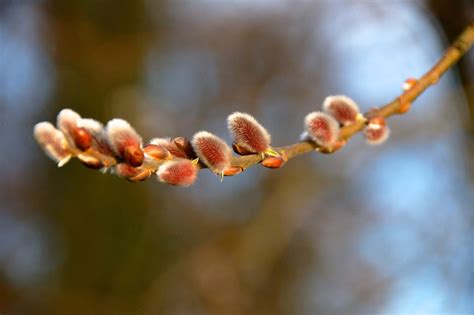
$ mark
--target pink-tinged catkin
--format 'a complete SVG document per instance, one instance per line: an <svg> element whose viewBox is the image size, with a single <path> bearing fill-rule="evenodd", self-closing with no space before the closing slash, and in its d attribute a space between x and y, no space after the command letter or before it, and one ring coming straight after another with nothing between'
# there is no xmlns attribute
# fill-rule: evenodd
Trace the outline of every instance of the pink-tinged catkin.
<svg viewBox="0 0 474 315"><path fill-rule="evenodd" d="M343 95L327 96L323 103L323 111L332 116L342 125L347 126L356 123L360 111L355 101L348 97Z"/></svg>
<svg viewBox="0 0 474 315"><path fill-rule="evenodd" d="M254 117L248 114L239 112L235 112L228 117L227 122L228 128L234 143L234 148L239 154L248 153L263 153L270 148L271 137L267 130L260 124L257 121Z"/></svg>
<svg viewBox="0 0 474 315"><path fill-rule="evenodd" d="M220 138L206 131L201 131L195 134L191 142L194 150L197 156L200 160L203 163L213 172L217 174L221 174L230 166L231 160L232 155L230 147Z"/></svg>
<svg viewBox="0 0 474 315"><path fill-rule="evenodd" d="M107 123L106 129L108 142L114 152L126 162L132 166L136 167L142 164L144 157L143 152L141 148L142 144L142 139L134 129L130 125L127 121L120 119L113 119Z"/></svg>
<svg viewBox="0 0 474 315"><path fill-rule="evenodd" d="M186 159L177 159L172 161L167 162L160 166L157 172L158 179L162 182L172 185L177 186L188 186L192 185L195 181L197 177L198 169L193 161Z"/></svg>
<svg viewBox="0 0 474 315"><path fill-rule="evenodd" d="M310 139L317 143L319 145L326 148L331 148L337 142L339 134L340 129L339 124L333 117L328 114L321 112L312 112L305 117L305 129Z"/></svg>
<svg viewBox="0 0 474 315"><path fill-rule="evenodd" d="M82 118L79 114L74 111L70 109L64 109L59 112L57 119L57 128L63 132L70 146L81 151L85 151L91 147L92 143L92 138L88 131L79 125L79 123Z"/></svg>
<svg viewBox="0 0 474 315"><path fill-rule="evenodd" d="M368 123L363 132L367 143L371 145L379 145L385 142L388 138L390 134L390 129L386 125L384 117L375 117L370 119Z"/></svg>
<svg viewBox="0 0 474 315"><path fill-rule="evenodd" d="M71 154L69 150L68 143L63 133L59 130L54 127L51 123L47 122L39 122L34 127L34 136L37 142L43 150L48 157L57 162L59 167L60 167L67 163L71 159Z"/></svg>

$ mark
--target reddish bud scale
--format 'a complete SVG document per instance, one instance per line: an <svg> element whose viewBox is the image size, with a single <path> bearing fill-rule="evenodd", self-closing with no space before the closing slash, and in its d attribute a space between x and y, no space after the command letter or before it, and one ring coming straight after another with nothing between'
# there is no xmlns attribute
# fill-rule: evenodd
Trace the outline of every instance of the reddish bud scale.
<svg viewBox="0 0 474 315"><path fill-rule="evenodd" d="M144 156L141 148L142 142L141 138L135 130L131 127L129 123L121 119L114 119L109 121L106 128L107 132L107 138L110 146L116 154L132 166L138 166L142 164Z"/></svg>
<svg viewBox="0 0 474 315"><path fill-rule="evenodd" d="M66 138L70 145L77 149L81 151L85 151L91 147L92 142L92 138L89 132L85 129L80 127L79 124L82 118L79 114L70 109L64 109L60 111L57 117L57 126L64 134Z"/></svg>
<svg viewBox="0 0 474 315"><path fill-rule="evenodd" d="M195 134L192 141L192 146L198 157L209 169L215 173L221 174L226 169L230 166L231 156L231 151L228 145L220 138L206 131L202 131Z"/></svg>
<svg viewBox="0 0 474 315"><path fill-rule="evenodd" d="M104 165L102 161L101 160L89 155L85 154L79 154L77 157L82 164L89 168L94 169L100 169L104 167Z"/></svg>
<svg viewBox="0 0 474 315"><path fill-rule="evenodd" d="M332 116L341 124L346 126L353 124L357 121L357 117L360 113L359 109L357 105L353 100L348 97L341 95L334 96L328 96L324 101L323 106L323 110L328 114Z"/></svg>
<svg viewBox="0 0 474 315"><path fill-rule="evenodd" d="M82 151L86 151L87 150L91 147L92 143L92 138L90 134L83 128L74 128L72 131L72 136L74 140L74 142L77 148Z"/></svg>
<svg viewBox="0 0 474 315"><path fill-rule="evenodd" d="M236 166L238 167L231 166L224 170L223 175L226 176L234 176L243 172L243 169L244 168Z"/></svg>
<svg viewBox="0 0 474 315"><path fill-rule="evenodd" d="M78 126L84 129L91 135L92 139L91 147L98 152L105 155L112 156L114 155L113 151L109 144L107 140L107 136L103 124L93 119L88 119L90 118L85 119L83 118L78 122Z"/></svg>
<svg viewBox="0 0 474 315"><path fill-rule="evenodd" d="M124 163L120 163L115 166L114 171L115 174L132 182L136 182L143 181L149 178L152 174L152 172L148 169L143 168L139 167L137 168L133 167L128 164Z"/></svg>
<svg viewBox="0 0 474 315"><path fill-rule="evenodd" d="M39 122L34 127L34 136L37 142L43 150L47 156L59 164L57 165L61 166L67 162L71 156L68 146L68 143L63 133L55 128L51 123L47 122Z"/></svg>
<svg viewBox="0 0 474 315"><path fill-rule="evenodd" d="M198 168L196 166L191 160L185 159L179 159L167 162L160 166L157 173L158 179L162 182L172 185L177 186L188 186L192 185L195 181L197 177Z"/></svg>
<svg viewBox="0 0 474 315"><path fill-rule="evenodd" d="M165 160L170 159L173 157L172 156L168 150L161 146L156 145L152 144L148 144L144 146L143 151L145 155L153 159L158 160Z"/></svg>
<svg viewBox="0 0 474 315"><path fill-rule="evenodd" d="M142 165L144 158L144 154L142 150L138 147L132 146L126 146L124 152L124 160L130 165L134 167L138 167L138 166Z"/></svg>
<svg viewBox="0 0 474 315"><path fill-rule="evenodd" d="M144 181L151 177L152 173L153 174L151 170L145 169L144 170L140 170L142 171L137 175L131 178L128 178L129 181L136 182Z"/></svg>
<svg viewBox="0 0 474 315"><path fill-rule="evenodd" d="M230 132L234 141L234 148L235 152L242 155L246 155L247 152L252 154L255 153L263 153L270 147L271 137L265 128L260 124L257 121L253 116L245 113L236 112L230 115L227 120L229 132Z"/></svg>
<svg viewBox="0 0 474 315"><path fill-rule="evenodd" d="M114 169L114 173L120 177L127 178L132 178L140 174L140 172L137 168L133 167L126 163L120 163L116 165Z"/></svg>
<svg viewBox="0 0 474 315"><path fill-rule="evenodd" d="M272 156L265 158L261 163L263 166L268 168L275 169L280 168L287 162L287 158L284 156Z"/></svg>
<svg viewBox="0 0 474 315"><path fill-rule="evenodd" d="M371 145L377 145L381 144L387 140L390 134L390 129L386 126L385 121L383 117L375 117L370 119L368 124L365 128L363 132L367 143Z"/></svg>
<svg viewBox="0 0 474 315"><path fill-rule="evenodd" d="M339 123L331 116L325 113L321 112L312 112L305 117L305 128L308 135L311 139L319 145L323 147L330 148L334 145L338 139L339 133Z"/></svg>

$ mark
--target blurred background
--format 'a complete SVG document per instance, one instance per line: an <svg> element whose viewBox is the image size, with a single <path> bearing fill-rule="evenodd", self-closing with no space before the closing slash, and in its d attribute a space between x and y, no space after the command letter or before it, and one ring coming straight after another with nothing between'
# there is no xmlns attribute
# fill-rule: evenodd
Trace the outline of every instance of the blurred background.
<svg viewBox="0 0 474 315"><path fill-rule="evenodd" d="M450 41L474 18L474 3L470 0L381 1L279 0L0 0L0 270L0 314L5 315L42 314L164 314L168 315L319 314L474 314L474 59L473 49L433 87L420 97L409 114L391 119L392 136L384 146L368 147L359 135L335 155L305 155L294 159L279 171L255 167L238 176L221 181L207 171L201 172L197 184L186 189L164 185L152 180L137 185L87 169L75 161L60 170L42 152L31 137L34 123L54 119L60 109L67 107L104 122L115 117L125 118L147 139L159 136L190 136L203 128L229 140L225 125L226 116L236 110L252 113L271 132L274 146L294 144L303 128L303 118L308 112L319 109L325 95L345 94L355 99L363 110L389 102L400 93L404 79L422 75L440 57Z"/></svg>

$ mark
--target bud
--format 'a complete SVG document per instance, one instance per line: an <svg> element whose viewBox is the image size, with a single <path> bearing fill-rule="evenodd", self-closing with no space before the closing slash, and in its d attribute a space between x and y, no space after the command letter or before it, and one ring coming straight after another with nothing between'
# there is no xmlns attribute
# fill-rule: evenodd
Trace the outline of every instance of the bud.
<svg viewBox="0 0 474 315"><path fill-rule="evenodd" d="M133 182L137 182L144 181L151 177L151 176L153 173L151 170L147 169L141 169L140 167L140 171L139 174L131 178L128 178L129 181Z"/></svg>
<svg viewBox="0 0 474 315"><path fill-rule="evenodd" d="M160 166L157 172L158 179L162 182L172 185L177 186L188 186L192 185L195 181L197 177L198 168L194 162L190 160L186 159L178 159L171 161L169 161Z"/></svg>
<svg viewBox="0 0 474 315"><path fill-rule="evenodd" d="M287 161L286 155L283 154L279 156L270 156L265 158L261 163L263 166L269 168L274 169L281 168Z"/></svg>
<svg viewBox="0 0 474 315"><path fill-rule="evenodd" d="M403 101L401 97L400 98L400 106L398 112L399 114L403 114L407 112L411 109L411 102Z"/></svg>
<svg viewBox="0 0 474 315"><path fill-rule="evenodd" d="M243 168L238 166L231 166L229 167L223 171L223 175L226 176L234 176L240 174L242 171L243 173Z"/></svg>
<svg viewBox="0 0 474 315"><path fill-rule="evenodd" d="M79 126L79 121L81 120L81 116L73 110L69 109L64 109L60 111L57 117L57 128L63 132L67 140L72 147L76 148L81 151L85 151L91 147L92 141L92 137L87 130Z"/></svg>
<svg viewBox="0 0 474 315"><path fill-rule="evenodd" d="M387 140L390 134L390 129L386 125L385 120L382 116L378 116L370 119L367 125L363 131L366 139L366 142L371 145L377 145L381 144Z"/></svg>
<svg viewBox="0 0 474 315"><path fill-rule="evenodd" d="M120 163L115 166L114 171L115 174L120 177L125 178L130 181L134 182L143 181L149 178L152 174L151 170L143 168L138 167L138 168L133 167L126 163Z"/></svg>
<svg viewBox="0 0 474 315"><path fill-rule="evenodd" d="M167 138L155 138L150 141L150 144L156 145L165 149L173 156L179 158L194 158L192 157L187 155L187 153L182 151L176 144L174 141L172 143L171 139Z"/></svg>
<svg viewBox="0 0 474 315"><path fill-rule="evenodd" d="M146 156L153 159L158 160L167 160L172 158L172 156L170 152L165 148L164 147L153 144L148 144L144 146L143 151L145 155Z"/></svg>
<svg viewBox="0 0 474 315"><path fill-rule="evenodd" d="M348 97L341 95L334 96L329 96L324 100L323 105L323 111L332 116L341 124L345 126L350 125L356 123L357 119L361 116L359 109L357 105L353 100Z"/></svg>
<svg viewBox="0 0 474 315"><path fill-rule="evenodd" d="M236 153L243 155L250 153L263 153L270 148L271 137L267 130L260 124L257 121L254 117L248 114L239 112L235 112L228 117L227 122L229 131L234 141L233 147Z"/></svg>
<svg viewBox="0 0 474 315"><path fill-rule="evenodd" d="M59 168L60 167L66 164L71 158L71 154L68 148L68 143L63 133L54 127L51 123L47 122L39 122L34 127L34 136L37 142L43 150L46 155L53 160L58 163Z"/></svg>
<svg viewBox="0 0 474 315"><path fill-rule="evenodd" d="M205 164L211 171L217 174L223 174L224 170L228 168L230 165L232 155L231 154L231 150L227 144L220 138L206 131L200 131L193 136L192 143L193 148L201 162Z"/></svg>
<svg viewBox="0 0 474 315"><path fill-rule="evenodd" d="M82 164L89 168L94 169L100 169L104 167L104 166L103 162L99 159L95 157L85 154L78 154L77 157Z"/></svg>
<svg viewBox="0 0 474 315"><path fill-rule="evenodd" d="M129 165L130 164L124 163L119 163L114 167L113 171L117 176L125 178L131 178L138 175L140 173L138 169Z"/></svg>
<svg viewBox="0 0 474 315"><path fill-rule="evenodd" d="M319 145L326 148L332 148L335 144L338 139L339 133L339 123L333 117L328 114L321 112L312 112L305 117L305 128L308 135L311 139Z"/></svg>
<svg viewBox="0 0 474 315"><path fill-rule="evenodd" d="M109 121L106 128L108 142L114 152L132 166L136 167L142 164L144 157L143 151L141 149L142 142L141 138L135 130L131 127L129 123L121 119L114 119Z"/></svg>
<svg viewBox="0 0 474 315"><path fill-rule="evenodd" d="M141 148L140 147L130 146L126 146L124 152L124 160L129 164L134 167L138 167L138 166L142 165L144 158L144 154Z"/></svg>
<svg viewBox="0 0 474 315"><path fill-rule="evenodd" d="M88 119L82 119L78 121L77 126L83 128L91 135L92 139L92 143L91 147L97 151L103 154L111 156L113 155L113 151L109 144L107 140L107 135L104 128L103 124L96 120L87 118Z"/></svg>
<svg viewBox="0 0 474 315"><path fill-rule="evenodd" d="M417 83L417 79L416 79L412 77L409 78L403 83L402 88L405 92L406 91L410 89Z"/></svg>

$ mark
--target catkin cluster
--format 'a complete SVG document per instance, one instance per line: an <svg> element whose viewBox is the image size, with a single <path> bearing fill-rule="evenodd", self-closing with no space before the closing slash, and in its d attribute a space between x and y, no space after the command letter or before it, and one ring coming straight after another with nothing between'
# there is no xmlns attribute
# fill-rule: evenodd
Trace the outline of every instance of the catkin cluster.
<svg viewBox="0 0 474 315"><path fill-rule="evenodd" d="M71 109L63 109L57 116L56 126L48 122L40 122L34 126L34 137L45 153L61 167L74 157L87 167L118 175L133 182L142 181L155 175L159 181L175 186L190 186L195 182L200 169L207 168L220 177L237 175L244 170L241 166L232 165L232 150L239 155L257 155L261 165L270 168L281 168L288 160L284 151L272 147L270 133L252 116L245 113L237 112L230 115L227 120L228 129L233 139L232 148L222 139L207 131L196 132L190 141L184 137L168 138L155 138L144 144L142 138L128 122L122 119L112 119L105 125L93 119L83 118ZM310 113L305 117L304 124L305 130L299 140L316 143L316 150L325 153L333 152L344 146L345 140L340 138L339 132L341 127L353 124L360 120L365 122L364 136L369 144L379 144L385 141L390 133L383 117L372 117L368 119L361 114L356 103L348 97L339 95L326 97L322 110Z"/></svg>

